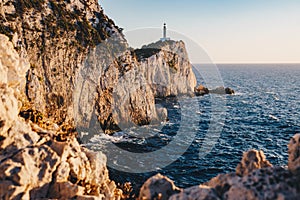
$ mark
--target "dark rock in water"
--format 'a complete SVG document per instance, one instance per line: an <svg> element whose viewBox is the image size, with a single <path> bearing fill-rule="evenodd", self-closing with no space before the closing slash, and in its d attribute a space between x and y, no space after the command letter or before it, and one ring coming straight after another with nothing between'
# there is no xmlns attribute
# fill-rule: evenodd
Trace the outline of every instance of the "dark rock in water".
<svg viewBox="0 0 300 200"><path fill-rule="evenodd" d="M232 89L227 87L227 88L222 87L218 87L218 88L211 90L209 90L209 93L214 94L230 94L230 95L235 93L233 89L232 91Z"/></svg>
<svg viewBox="0 0 300 200"><path fill-rule="evenodd" d="M210 93L213 94L221 94L221 95L225 94L229 94L231 95L235 93L236 92L232 89L227 87L228 88L220 87L219 87L215 89L210 90L204 86L202 85L197 86L199 87L195 87L194 91L196 96L202 96Z"/></svg>
<svg viewBox="0 0 300 200"><path fill-rule="evenodd" d="M209 89L203 86L204 85L200 85L194 89L195 95L198 96L202 96L208 94L209 94Z"/></svg>
<svg viewBox="0 0 300 200"><path fill-rule="evenodd" d="M225 88L226 95L227 94L235 94L235 91L232 89L227 87L228 88Z"/></svg>

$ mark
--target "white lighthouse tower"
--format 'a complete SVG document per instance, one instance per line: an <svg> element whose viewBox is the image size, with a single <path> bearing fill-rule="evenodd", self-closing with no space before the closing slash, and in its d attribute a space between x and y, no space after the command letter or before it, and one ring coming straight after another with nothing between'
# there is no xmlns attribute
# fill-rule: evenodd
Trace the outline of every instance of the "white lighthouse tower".
<svg viewBox="0 0 300 200"><path fill-rule="evenodd" d="M164 23L163 30L163 37L159 40L163 42L168 41L171 39L167 37L167 28L166 23Z"/></svg>

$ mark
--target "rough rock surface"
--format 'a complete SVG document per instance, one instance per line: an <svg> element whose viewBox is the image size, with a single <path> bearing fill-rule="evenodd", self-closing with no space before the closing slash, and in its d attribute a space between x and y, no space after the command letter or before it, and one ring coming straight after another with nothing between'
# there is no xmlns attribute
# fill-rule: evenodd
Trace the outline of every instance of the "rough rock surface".
<svg viewBox="0 0 300 200"><path fill-rule="evenodd" d="M51 118L60 124L72 120L73 111L72 102L73 89L76 82L75 76L90 47L93 47L107 38L113 33L120 34L118 29L110 19L106 16L96 0L83 1L79 0L64 1L42 0L33 1L31 0L3 0L1 3L1 9L5 17L0 17L0 32L9 36L18 52L23 57L27 57L30 63L30 68L27 77L27 81L26 94L31 104L33 109L38 110L45 116Z"/></svg>
<svg viewBox="0 0 300 200"><path fill-rule="evenodd" d="M157 174L149 179L145 182L140 190L139 199L141 200L156 199L165 200L169 199L170 196L179 192L181 190L174 185L173 181L166 177L161 175L162 174Z"/></svg>
<svg viewBox="0 0 300 200"><path fill-rule="evenodd" d="M300 134L296 134L290 141L289 146L288 144L289 152L289 157L288 164L289 170L293 171L294 172L299 172L300 168Z"/></svg>
<svg viewBox="0 0 300 200"><path fill-rule="evenodd" d="M280 200L286 199L287 200L296 200L300 198L300 175L298 158L299 160L299 141L300 135L296 134L291 140L289 144L289 169L281 167L273 167L266 159L263 152L254 150L244 153L241 163L238 165L235 173L221 174L200 186L197 186L182 190L180 193L172 195L169 199L173 200L177 199L184 200L204 199L215 200L219 199L230 200L265 200L269 199ZM153 185L149 185L149 182L154 178L150 178L144 185L141 190L142 194L154 194L150 191L160 191L156 194L160 193L162 194L166 191L159 190ZM150 200L154 196L148 196Z"/></svg>
<svg viewBox="0 0 300 200"><path fill-rule="evenodd" d="M198 96L202 96L208 94L209 94L209 89L203 86L204 85L200 85L196 87L195 87L194 91L197 97Z"/></svg>
<svg viewBox="0 0 300 200"><path fill-rule="evenodd" d="M161 120L156 110L154 96L165 96L190 93L195 85L195 78L183 42L164 43L163 49L150 57L147 63L139 63L133 51L129 48L120 28L115 25L113 21L106 16L96 0L85 1L81 0L62 1L46 0L3 0L0 5L3 17L0 18L0 32L9 36L21 56L27 57L30 62L30 68L27 75L26 94L28 102L25 112L32 110L37 111L42 118L48 118L54 121L59 125L69 124L85 129L90 127L91 121L98 120L103 131L107 133L112 133L125 127L135 125L145 125ZM162 86L156 82L161 80Z"/></svg>
<svg viewBox="0 0 300 200"><path fill-rule="evenodd" d="M90 123L91 120L95 122L95 116L91 115L96 103L96 115L104 132L109 134L121 130L137 125L146 125L155 123L166 119L166 110L161 109L155 105L155 97L165 97L183 94L188 94L192 93L192 89L197 82L187 55L184 43L172 41L161 43L160 49L148 52L147 48L141 50L131 51L127 48L126 42L120 42L119 37L112 36L108 40L97 46L95 52L90 53L83 67L79 72L78 81L75 92L77 99L75 105L81 105L75 110L79 112L76 118L76 124L82 127L91 129L90 125L96 123ZM142 58L146 51L148 58ZM95 102L93 94L98 93ZM169 53L170 49L174 49L174 52ZM114 50L107 53L107 49ZM87 103L78 103L80 102L89 102Z"/></svg>
<svg viewBox="0 0 300 200"><path fill-rule="evenodd" d="M209 90L209 93L214 94L233 94L236 92L232 89L227 87L228 88L225 88L221 86L222 87L218 87L214 89Z"/></svg>
<svg viewBox="0 0 300 200"><path fill-rule="evenodd" d="M201 185L200 186L196 186L183 190L181 193L173 195L168 199L170 200L220 200L215 191L215 190L207 186Z"/></svg>
<svg viewBox="0 0 300 200"><path fill-rule="evenodd" d="M200 85L196 87L195 86L194 91L196 96L202 96L208 94L217 94L222 95L227 94L231 95L235 94L235 91L233 89L226 87L228 88L221 87L223 86L219 87L218 87L214 89L209 89L202 85Z"/></svg>
<svg viewBox="0 0 300 200"><path fill-rule="evenodd" d="M24 85L25 77L25 72L29 65L24 59L19 58L18 53L13 49L13 44L9 42L9 38L0 34L0 66L1 70L0 83L1 109L0 122L1 120L0 145L0 185L0 199L41 199L45 198L68 199L79 197L79 199L99 198L106 199L118 199L120 195L120 191L116 189L115 183L109 179L106 164L106 158L104 154L92 152L80 146L75 137L70 136L63 140L55 132L47 131L32 123L25 120L18 116L21 107L18 99L22 98L22 92L19 92L18 87L21 91Z"/></svg>
<svg viewBox="0 0 300 200"><path fill-rule="evenodd" d="M271 164L266 158L263 152L262 151L252 150L251 150L245 153L244 154L241 163L239 163L237 167L236 172L238 175L243 176L248 174L257 169L266 168L266 167L270 167L272 166Z"/></svg>
<svg viewBox="0 0 300 200"><path fill-rule="evenodd" d="M170 40L165 42L158 41L158 42L143 46L142 49L134 50L143 68L145 76L153 91L156 97L162 97L175 96L183 94L192 94L197 83L196 78L192 70L192 66L189 60L189 58L183 41L174 41Z"/></svg>

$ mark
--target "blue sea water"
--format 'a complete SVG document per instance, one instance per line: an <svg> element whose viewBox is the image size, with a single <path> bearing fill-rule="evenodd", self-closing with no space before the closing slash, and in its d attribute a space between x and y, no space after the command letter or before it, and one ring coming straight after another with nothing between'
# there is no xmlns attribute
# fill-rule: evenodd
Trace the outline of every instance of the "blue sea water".
<svg viewBox="0 0 300 200"><path fill-rule="evenodd" d="M106 152L106 141L112 141L124 150L141 153L155 151L169 144L176 135L181 126L182 130L186 130L183 140L191 135L195 135L187 151L168 167L160 168L153 172L145 173L127 173L110 168L110 177L117 182L131 182L136 190L151 176L157 173L165 175L174 180L176 185L183 188L203 183L221 173L234 172L237 165L241 159L243 152L252 149L263 150L268 160L274 165L283 166L287 165L288 154L287 145L290 139L295 133L300 132L299 104L300 96L300 64L223 64L218 66L222 78L226 87L230 87L236 91L236 95L210 95L192 98L186 97L189 111L194 114L184 116L181 105L177 98L173 98L166 100L158 100L158 102L167 108L170 121L161 128L153 130L154 137L146 139L135 139L134 135L123 132L119 133L114 136L96 136L86 145L92 149ZM220 134L215 144L205 157L199 157L199 151L207 134L213 113L212 102L214 98L226 100L223 116L223 122L219 122L222 127ZM181 124L183 117L189 117L192 123ZM153 164L161 160L158 158L153 158ZM199 82L202 77L198 76ZM119 157L116 157L116 164Z"/></svg>

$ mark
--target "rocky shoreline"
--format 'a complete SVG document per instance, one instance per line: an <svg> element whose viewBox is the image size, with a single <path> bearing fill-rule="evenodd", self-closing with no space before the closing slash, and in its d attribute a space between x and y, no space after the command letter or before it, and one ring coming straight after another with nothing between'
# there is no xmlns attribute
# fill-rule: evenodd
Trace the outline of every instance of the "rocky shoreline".
<svg viewBox="0 0 300 200"><path fill-rule="evenodd" d="M221 174L207 182L200 185L185 189L181 189L175 186L173 181L159 174L147 180L140 190L139 199L184 200L219 200L223 199L230 200L263 200L267 199L278 200L296 200L300 198L300 134L296 134L290 141L288 148L289 158L288 167L283 167L273 166L266 158L262 151L252 150L245 152L241 161L236 168L236 173Z"/></svg>
<svg viewBox="0 0 300 200"><path fill-rule="evenodd" d="M166 110L155 107L155 97L162 98L184 94L193 94L196 81L183 41L157 42L136 50L130 49L122 32L105 14L96 0L83 1L79 0L64 1L40 0L3 0L0 4L0 72L0 172L0 199L79 199L83 200L98 199L129 199L130 185L120 186L109 178L105 155L100 152L94 152L83 147L77 140L79 129L90 129L92 117L99 122L103 132L110 134L119 129L118 125L129 119L139 125L145 125L153 121L163 120L167 115ZM296 135L289 144L289 159L288 168L274 167L268 162L262 152L252 150L245 154L235 173L220 175L201 185L186 189L177 188L169 178L160 175L150 178L141 189L139 199L300 199L300 176L299 172L300 162L300 136ZM219 93L234 93L229 89L221 88L211 91L203 87L197 87L199 94L204 92ZM122 107L117 118L111 111L114 103ZM108 46L111 51L107 54Z"/></svg>
<svg viewBox="0 0 300 200"><path fill-rule="evenodd" d="M2 72L0 81L1 107L0 111L1 133L0 149L1 153L0 169L4 173L0 174L0 199L125 199L121 189L117 188L115 182L109 179L105 154L93 152L81 146L74 135L64 132L58 133L54 123L49 122L47 131L31 121L18 116L21 107L19 99L23 98L22 89L25 82L25 73L29 66L28 62L19 56L6 36L0 35L0 68ZM300 134L293 136L289 144L289 157L288 168L278 167L273 167L266 159L263 152L254 150L245 153L241 162L234 173L220 175L201 185L186 189L181 189L175 186L171 180L161 175L154 176L147 181L141 189L139 199L242 199L284 199L295 200L299 198L300 194Z"/></svg>

